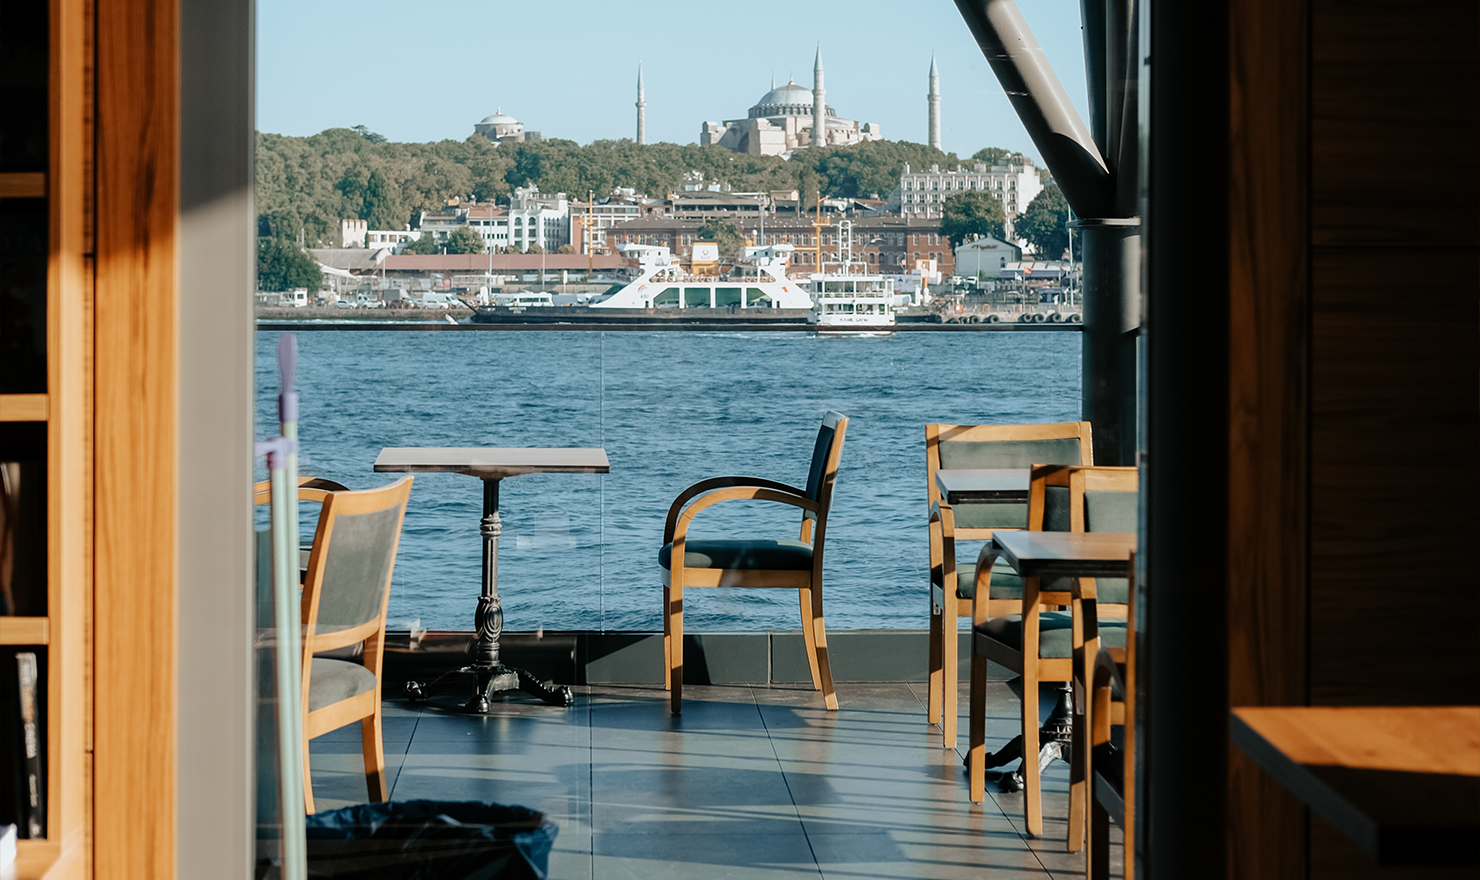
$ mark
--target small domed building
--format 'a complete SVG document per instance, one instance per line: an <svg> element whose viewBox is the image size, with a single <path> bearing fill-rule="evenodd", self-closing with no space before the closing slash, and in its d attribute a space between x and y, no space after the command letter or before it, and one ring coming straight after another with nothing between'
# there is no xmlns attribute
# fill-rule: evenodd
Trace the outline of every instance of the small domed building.
<svg viewBox="0 0 1480 880"><path fill-rule="evenodd" d="M475 133L486 137L497 145L506 141L521 142L528 140L540 140L538 132L526 132L523 123L505 114L498 108L495 113L475 124Z"/></svg>
<svg viewBox="0 0 1480 880"><path fill-rule="evenodd" d="M796 149L814 146L842 146L883 138L878 125L838 117L835 109L826 104L820 48L814 68L814 87L810 90L792 81L778 88L774 85L749 111L745 119L704 123L700 136L701 145L718 144L734 152L756 155L783 155ZM817 130L825 133L819 139Z"/></svg>

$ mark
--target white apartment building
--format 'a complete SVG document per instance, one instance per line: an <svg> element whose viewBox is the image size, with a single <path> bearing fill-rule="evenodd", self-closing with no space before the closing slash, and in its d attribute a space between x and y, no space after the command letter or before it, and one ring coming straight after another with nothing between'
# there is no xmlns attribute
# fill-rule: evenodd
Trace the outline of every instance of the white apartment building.
<svg viewBox="0 0 1480 880"><path fill-rule="evenodd" d="M990 192L1002 202L1007 217L1008 235L1012 236L1011 229L1014 221L1043 188L1037 169L1027 157L1015 157L1006 164L989 166L979 161L966 168L959 165L953 170L943 170L936 164L925 170L914 171L906 164L900 180L900 209L905 218L940 219L945 199L958 192L973 190Z"/></svg>
<svg viewBox="0 0 1480 880"><path fill-rule="evenodd" d="M490 203L464 203L457 199L449 200L445 208L435 213L424 212L420 219L420 232L434 236L438 242L443 242L457 229L464 226L470 227L482 237L487 249L494 250L512 246L526 252L531 246L538 245L549 253L570 241L570 206L565 193L543 194L535 187L517 188L508 208Z"/></svg>

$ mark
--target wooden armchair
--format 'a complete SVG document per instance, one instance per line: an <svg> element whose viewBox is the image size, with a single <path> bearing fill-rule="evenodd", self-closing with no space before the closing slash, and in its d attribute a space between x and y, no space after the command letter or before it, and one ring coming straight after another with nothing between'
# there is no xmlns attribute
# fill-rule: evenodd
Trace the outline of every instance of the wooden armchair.
<svg viewBox="0 0 1480 880"><path fill-rule="evenodd" d="M1021 529L1027 525L1027 506L1022 504L980 504L952 506L943 502L935 477L939 469L1027 469L1036 464L1093 464L1090 422L1069 423L967 426L942 424L926 424L926 479L929 522L931 601L927 714L929 723L942 723L944 748L954 749L957 737L957 629L959 616L974 616L971 605L979 594L978 583L990 582L992 588L982 611L988 618L1021 612L1022 580L1005 564L996 565L989 578L972 563L957 564L957 541L988 541L996 529Z"/></svg>
<svg viewBox="0 0 1480 880"><path fill-rule="evenodd" d="M838 706L829 664L822 604L823 554L828 516L848 419L838 412L825 413L815 444L805 490L766 479L734 476L704 480L684 490L672 504L665 523L664 544L658 555L663 577L665 679L669 690L671 714L681 713L683 668L683 600L685 587L713 587L793 588L799 591L802 627L814 688L822 691L827 709L836 710ZM773 501L803 510L799 540L744 539L732 540L691 540L688 535L691 522L699 512L725 500Z"/></svg>
<svg viewBox="0 0 1480 880"><path fill-rule="evenodd" d="M1124 647L1103 646L1094 654L1089 673L1089 692L1086 704L1089 713L1090 747L1086 751L1085 772L1091 789L1088 851L1085 876L1093 880L1109 880L1109 826L1112 818L1121 825L1123 832L1123 879L1134 880L1135 712L1136 696L1135 557L1133 553L1128 568L1128 607ZM1086 641L1093 637L1094 617L1086 607ZM1123 730L1122 741L1115 745L1112 734L1116 726ZM1083 602L1087 605L1095 600L1086 591Z"/></svg>
<svg viewBox="0 0 1480 880"><path fill-rule="evenodd" d="M357 720L361 725L366 780L370 801L384 801L389 794L385 779L381 711L381 668L389 591L399 538L413 478L407 477L381 489L326 493L308 563L301 602L302 643L302 701L305 810L314 812L308 741ZM362 646L361 663L314 655L356 645Z"/></svg>
<svg viewBox="0 0 1480 880"><path fill-rule="evenodd" d="M1119 579L1101 579L1098 586L1105 605L1097 607L1095 579L1081 578L1040 584L1039 578L1023 578L1022 614L989 619L975 604L970 697L969 782L970 799L980 802L984 797L986 661L990 660L1022 675L1022 766L1027 832L1042 836L1038 683L1081 681L1086 645L1092 653L1102 642L1123 647L1125 634L1126 583ZM1079 532L1135 532L1138 500L1136 468L1117 467L1071 467L1051 465L1032 469L1028 516L1030 529ZM1083 718L1076 718L1071 749L1071 777L1067 849L1077 852L1083 844L1087 795L1084 775L1087 735ZM1090 613L1098 614L1098 625L1084 623ZM1118 613L1122 620L1100 620ZM1069 605L1069 613L1056 609Z"/></svg>

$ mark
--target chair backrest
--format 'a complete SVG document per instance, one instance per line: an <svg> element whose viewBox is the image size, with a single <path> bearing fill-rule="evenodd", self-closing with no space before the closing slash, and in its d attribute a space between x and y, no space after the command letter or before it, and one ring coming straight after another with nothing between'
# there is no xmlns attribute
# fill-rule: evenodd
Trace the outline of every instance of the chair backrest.
<svg viewBox="0 0 1480 880"><path fill-rule="evenodd" d="M393 567L412 479L407 477L381 489L328 493L320 515L304 585L301 610L304 629L304 668L314 653L344 647L365 641L383 630ZM380 645L375 645L377 665ZM365 651L368 667L371 651Z"/></svg>
<svg viewBox="0 0 1480 880"><path fill-rule="evenodd" d="M848 421L847 417L835 411L828 411L824 415L815 443L804 493L807 498L818 503L819 509L816 515L809 512L804 515L806 519L816 520L817 537L820 542L831 501Z"/></svg>
<svg viewBox="0 0 1480 880"><path fill-rule="evenodd" d="M1048 465L1033 467L1030 492L1031 521L1029 527L1050 531L1135 533L1138 527L1138 470L1134 467ZM1124 578L1099 578L1095 584L1102 606L1126 605L1128 586Z"/></svg>
<svg viewBox="0 0 1480 880"><path fill-rule="evenodd" d="M1089 465L1093 463L1090 422L1077 422L1012 425L976 425L926 424L927 501L930 506L941 501L935 473L940 469L1027 469L1036 464ZM968 529L1023 528L1029 523L1027 504L994 504L956 505L955 522L957 530Z"/></svg>

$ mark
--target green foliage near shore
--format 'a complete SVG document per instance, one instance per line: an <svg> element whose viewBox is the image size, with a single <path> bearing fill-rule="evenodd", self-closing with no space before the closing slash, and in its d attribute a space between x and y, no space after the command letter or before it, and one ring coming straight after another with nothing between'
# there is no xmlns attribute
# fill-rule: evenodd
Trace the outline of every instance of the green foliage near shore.
<svg viewBox="0 0 1480 880"><path fill-rule="evenodd" d="M942 208L941 232L955 247L980 236L989 236L1000 239L1004 238L1006 215L1001 201L990 192L969 190L950 195L945 201Z"/></svg>
<svg viewBox="0 0 1480 880"><path fill-rule="evenodd" d="M1050 260L1061 259L1069 245L1069 232L1068 228L1069 208L1065 198L1057 185L1050 182L1029 204L1015 224L1015 232L1030 242L1041 259Z"/></svg>
<svg viewBox="0 0 1480 880"><path fill-rule="evenodd" d="M900 141L870 141L846 148L798 150L790 159L732 153L722 147L664 143L639 145L629 140L602 140L584 146L561 139L497 146L480 136L428 143L394 143L361 126L357 129L337 128L304 138L262 133L257 136L257 206L280 236L297 237L301 229L308 244L328 244L341 218L365 219L373 229L403 229L417 211L436 209L454 196L506 201L514 188L535 183L544 192L566 192L571 198L585 200L589 191L603 197L616 187L627 187L659 199L682 187L686 174L697 171L707 183L725 182L735 191L799 190L809 207L818 190L827 197L886 197L894 190L903 167L955 166L959 157L924 145Z"/></svg>
<svg viewBox="0 0 1480 880"><path fill-rule="evenodd" d="M290 291L296 288L304 288L312 295L322 285L322 273L317 262L293 241L281 237L259 240L257 275L259 289L266 291Z"/></svg>

